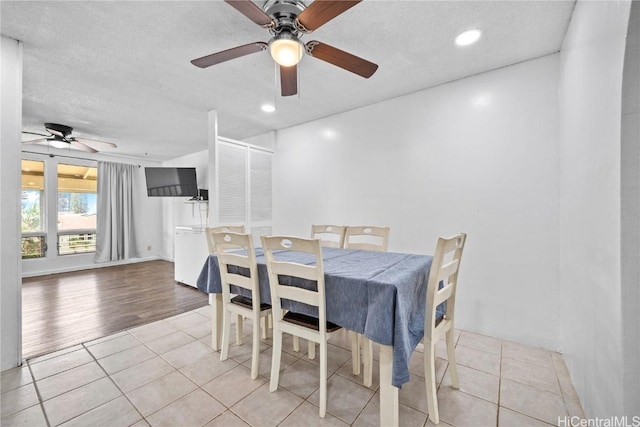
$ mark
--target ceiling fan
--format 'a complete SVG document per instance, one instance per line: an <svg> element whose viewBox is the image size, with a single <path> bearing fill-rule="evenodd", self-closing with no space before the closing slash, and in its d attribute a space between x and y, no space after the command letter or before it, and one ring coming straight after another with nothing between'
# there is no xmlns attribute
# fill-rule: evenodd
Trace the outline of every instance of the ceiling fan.
<svg viewBox="0 0 640 427"><path fill-rule="evenodd" d="M303 35L313 31L357 4L363 0L315 0L307 7L302 2L294 0L268 0L262 9L250 0L224 0L230 5L255 23L266 29L273 35L268 42L255 42L211 54L191 61L197 67L204 68L247 55L269 49L273 58L280 67L281 92L283 96L295 95L297 91L297 65L304 53L366 78L370 77L376 72L378 65L337 48L315 40L303 44L300 39Z"/></svg>
<svg viewBox="0 0 640 427"><path fill-rule="evenodd" d="M73 148L92 153L97 153L101 149L117 148L117 145L109 142L98 141L90 139L80 138L71 136L73 128L68 126L54 123L44 123L46 131L50 134L44 134L26 131L22 131L23 134L37 135L45 138L23 141L23 144L39 144L50 145L56 148Z"/></svg>

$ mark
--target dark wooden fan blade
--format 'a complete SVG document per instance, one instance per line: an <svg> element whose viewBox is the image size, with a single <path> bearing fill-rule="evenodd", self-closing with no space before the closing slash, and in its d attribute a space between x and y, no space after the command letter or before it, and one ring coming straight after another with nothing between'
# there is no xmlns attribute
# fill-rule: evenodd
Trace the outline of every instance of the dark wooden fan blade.
<svg viewBox="0 0 640 427"><path fill-rule="evenodd" d="M248 44L229 49L192 60L191 63L197 67L204 68L244 56L262 51L263 50L267 49L268 45L263 42L256 42Z"/></svg>
<svg viewBox="0 0 640 427"><path fill-rule="evenodd" d="M316 0L302 11L296 19L299 26L306 32L312 32L327 22L333 19L347 10L361 2L363 0Z"/></svg>
<svg viewBox="0 0 640 427"><path fill-rule="evenodd" d="M70 145L80 150L85 151L91 153L98 153L98 151L91 147L75 139L70 139L69 141Z"/></svg>
<svg viewBox="0 0 640 427"><path fill-rule="evenodd" d="M82 138L73 137L69 139L72 141L76 141L94 148L106 149L113 148L117 148L117 145L113 143Z"/></svg>
<svg viewBox="0 0 640 427"><path fill-rule="evenodd" d="M48 143L50 139L46 138L40 138L38 139L37 139L25 141L21 142L24 144L37 144ZM26 133L28 132L23 132Z"/></svg>
<svg viewBox="0 0 640 427"><path fill-rule="evenodd" d="M24 134L35 135L44 137L48 137L52 135L50 135L34 132L24 131L21 132Z"/></svg>
<svg viewBox="0 0 640 427"><path fill-rule="evenodd" d="M331 46L317 41L311 41L306 44L306 49L308 54L316 58L332 64L368 79L374 74L378 68L377 64L371 62Z"/></svg>
<svg viewBox="0 0 640 427"><path fill-rule="evenodd" d="M274 27L275 25L274 21L260 8L250 0L224 0L226 2L255 23L263 27L267 28Z"/></svg>
<svg viewBox="0 0 640 427"><path fill-rule="evenodd" d="M297 65L288 67L280 66L281 92L282 96L289 96L297 94Z"/></svg>

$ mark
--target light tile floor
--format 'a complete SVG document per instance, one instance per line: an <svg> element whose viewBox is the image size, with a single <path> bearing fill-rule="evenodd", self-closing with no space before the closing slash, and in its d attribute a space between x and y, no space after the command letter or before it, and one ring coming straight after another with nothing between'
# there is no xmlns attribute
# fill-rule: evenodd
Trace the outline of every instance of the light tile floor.
<svg viewBox="0 0 640 427"><path fill-rule="evenodd" d="M308 360L302 344L300 353L293 352L290 338L285 338L282 360L279 391L270 394L268 387L271 356L270 340L261 342L260 375L255 381L250 379L251 340L246 338L243 346L231 345L228 361L220 362L218 353L210 348L210 307L203 308L29 360L21 367L1 373L1 425L5 427L17 426L180 426L311 426L330 425L377 426L379 422L378 370L374 368L374 385L369 388L362 386L362 378L351 375L350 339L345 331L331 337L328 354L328 405L326 419L318 418L319 371L317 360ZM455 391L450 385L446 353L443 343L438 344L436 369L441 426L531 426L557 425L559 416L584 416L566 367L560 354L458 330L456 350L461 389ZM412 378L400 391L400 425L405 426L429 426L421 348L414 353L410 367ZM247 321L244 332L250 336L252 325Z"/></svg>

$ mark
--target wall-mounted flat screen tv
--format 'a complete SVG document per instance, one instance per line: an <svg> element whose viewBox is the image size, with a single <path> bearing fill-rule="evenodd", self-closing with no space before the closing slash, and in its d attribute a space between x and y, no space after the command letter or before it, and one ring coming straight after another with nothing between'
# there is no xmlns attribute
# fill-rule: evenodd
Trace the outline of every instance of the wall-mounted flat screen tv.
<svg viewBox="0 0 640 427"><path fill-rule="evenodd" d="M198 197L198 190L196 172L196 168L192 167L145 167L145 171L147 191L148 196L171 197Z"/></svg>

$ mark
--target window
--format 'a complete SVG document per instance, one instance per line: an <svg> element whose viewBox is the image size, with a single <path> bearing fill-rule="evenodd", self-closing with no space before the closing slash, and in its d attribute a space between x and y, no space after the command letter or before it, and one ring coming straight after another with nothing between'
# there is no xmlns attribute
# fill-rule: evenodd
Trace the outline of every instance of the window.
<svg viewBox="0 0 640 427"><path fill-rule="evenodd" d="M59 164L57 174L58 188L57 211L57 238L59 255L65 255L91 252L95 252L96 246L96 215L97 193L97 167L63 164Z"/></svg>
<svg viewBox="0 0 640 427"><path fill-rule="evenodd" d="M46 249L46 242L44 190L44 161L22 160L21 165L21 226L22 238L21 242L22 250L22 258L39 258L45 256Z"/></svg>

